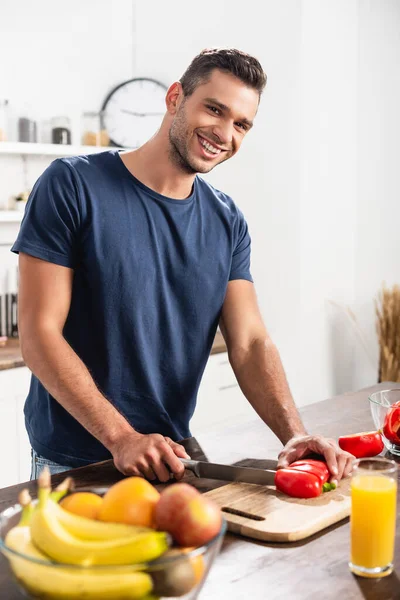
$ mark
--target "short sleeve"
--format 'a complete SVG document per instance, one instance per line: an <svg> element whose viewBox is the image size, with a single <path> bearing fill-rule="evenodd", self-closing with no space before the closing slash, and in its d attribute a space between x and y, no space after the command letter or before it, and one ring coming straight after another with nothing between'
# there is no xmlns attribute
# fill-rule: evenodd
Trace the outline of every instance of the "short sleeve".
<svg viewBox="0 0 400 600"><path fill-rule="evenodd" d="M251 240L247 224L242 213L238 209L238 218L236 230L236 244L233 252L231 268L229 279L230 280L244 279L253 282L250 270Z"/></svg>
<svg viewBox="0 0 400 600"><path fill-rule="evenodd" d="M35 184L29 197L17 239L10 251L17 253L23 252L35 257L66 267L74 268L77 262L78 248L77 238L81 222L79 195L74 170L61 159L57 159L44 171Z"/></svg>

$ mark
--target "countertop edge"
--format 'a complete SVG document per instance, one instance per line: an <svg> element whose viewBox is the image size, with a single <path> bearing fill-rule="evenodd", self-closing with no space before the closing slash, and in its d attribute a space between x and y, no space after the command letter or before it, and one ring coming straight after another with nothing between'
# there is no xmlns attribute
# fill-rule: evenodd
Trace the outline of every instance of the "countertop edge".
<svg viewBox="0 0 400 600"><path fill-rule="evenodd" d="M21 367L25 367L25 363L21 354L18 338L9 338L4 347L0 347L0 371ZM217 331L211 350L211 355L226 352L227 349L221 332Z"/></svg>

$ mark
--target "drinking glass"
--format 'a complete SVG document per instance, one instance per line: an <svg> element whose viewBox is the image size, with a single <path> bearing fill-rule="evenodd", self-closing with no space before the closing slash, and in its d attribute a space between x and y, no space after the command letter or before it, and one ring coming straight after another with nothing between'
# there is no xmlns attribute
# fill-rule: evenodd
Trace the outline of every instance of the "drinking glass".
<svg viewBox="0 0 400 600"><path fill-rule="evenodd" d="M350 517L351 539L351 553L349 567L354 574L364 577L382 577L390 574L393 569L393 561L395 537L396 515L397 475L398 468L395 461L378 457L358 459L355 463L352 476L351 489L351 513Z"/></svg>

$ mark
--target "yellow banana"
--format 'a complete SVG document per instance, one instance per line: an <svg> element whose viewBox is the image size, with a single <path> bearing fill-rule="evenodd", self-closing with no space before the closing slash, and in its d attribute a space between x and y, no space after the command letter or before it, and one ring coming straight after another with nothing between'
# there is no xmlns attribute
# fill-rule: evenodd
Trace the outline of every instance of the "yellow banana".
<svg viewBox="0 0 400 600"><path fill-rule="evenodd" d="M129 537L136 534L154 531L149 528L130 525L126 525L121 523L108 523L88 518L74 514L64 509L59 505L50 501L47 508L53 512L58 520L68 532L80 539L85 540L99 541L104 540L114 540L118 538Z"/></svg>
<svg viewBox="0 0 400 600"><path fill-rule="evenodd" d="M95 565L117 565L147 562L157 558L168 549L168 540L166 532L149 531L151 532L136 533L131 536L108 540L97 541L80 539L68 532L59 521L53 511L39 506L33 513L31 521L31 533L34 544L43 552L55 560L60 562L86 566Z"/></svg>
<svg viewBox="0 0 400 600"><path fill-rule="evenodd" d="M56 600L76 600L84 598L88 600L156 600L156 596L150 596L153 585L149 574L124 567L114 567L110 568L98 567L91 569L68 567L54 564L53 566L42 564L38 561L48 561L48 557L38 550L32 542L29 526L17 526L10 530L5 539L6 548L2 550L7 556L14 574L24 587L33 595ZM7 547L32 559L28 560L11 552L7 551Z"/></svg>

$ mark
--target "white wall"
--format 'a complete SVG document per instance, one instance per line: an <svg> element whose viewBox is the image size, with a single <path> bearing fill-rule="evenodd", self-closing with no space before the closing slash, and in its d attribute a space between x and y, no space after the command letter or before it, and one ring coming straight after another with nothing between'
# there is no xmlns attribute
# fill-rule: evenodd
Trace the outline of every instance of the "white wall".
<svg viewBox="0 0 400 600"><path fill-rule="evenodd" d="M358 131L357 143L359 154L358 166L357 231L355 253L355 301L360 321L374 350L376 345L374 306L370 299L375 297L383 282L390 286L400 282L400 237L399 233L400 215L400 152L399 148L400 130L400 3L396 0L384 0L380 2L365 0L359 4L359 76ZM365 367L357 362L355 366L357 381L365 377Z"/></svg>
<svg viewBox="0 0 400 600"><path fill-rule="evenodd" d="M382 279L393 282L397 277L398 235L398 156L400 83L398 65L400 61L400 4L394 0L335 0L266 0L261 14L259 1L219 0L210 7L189 8L185 0L176 0L173 6L160 0L99 0L71 1L66 5L43 0L2 1L0 24L0 53L9 56L9 47L15 48L10 59L0 63L1 97L8 97L16 105L27 94L44 115L98 109L110 87L134 75L158 78L166 84L180 77L192 57L205 46L236 46L258 56L268 75L268 85L253 129L238 156L208 175L211 182L233 196L248 218L253 240L253 270L261 307L268 328L279 347L295 398L303 404L374 383L377 374L345 314L329 301L351 306L369 338L370 352L376 359L373 301ZM21 159L9 159L4 177L4 158L0 158L0 199L19 190L22 180ZM32 181L47 161L29 159L28 179ZM15 39L23 34L23 44L15 45Z"/></svg>

